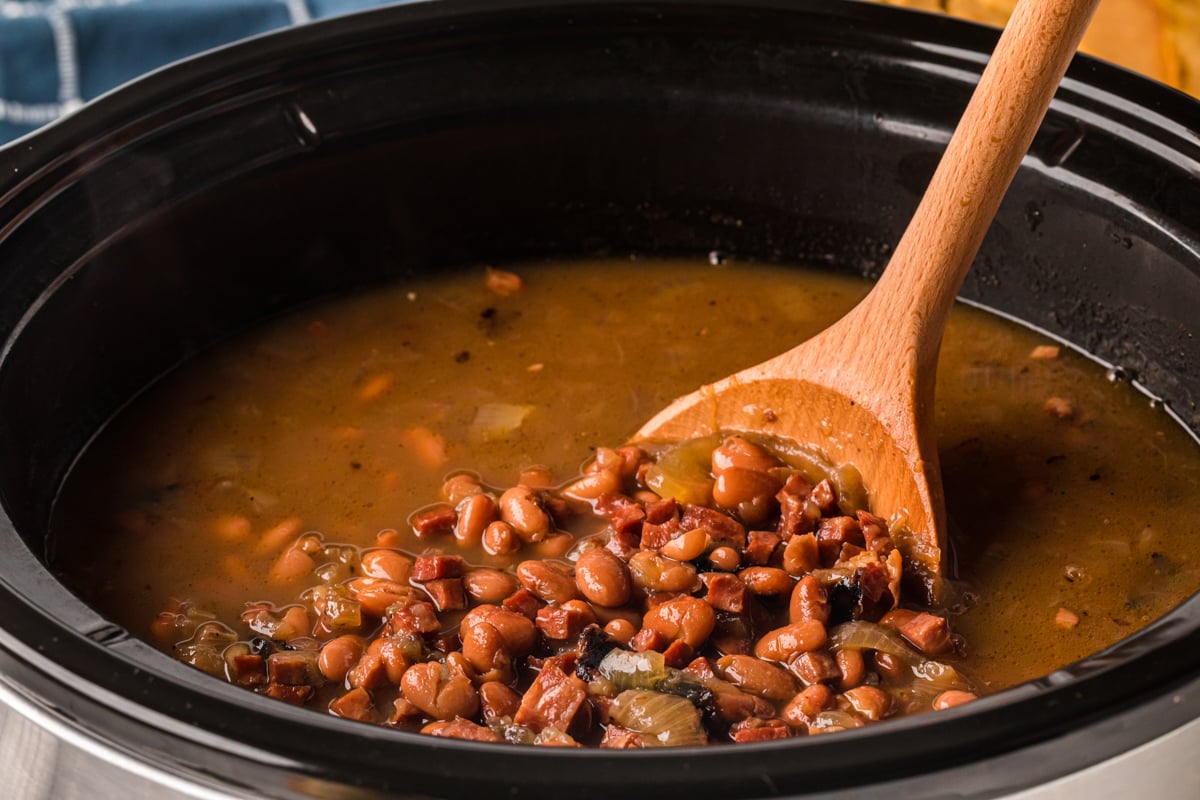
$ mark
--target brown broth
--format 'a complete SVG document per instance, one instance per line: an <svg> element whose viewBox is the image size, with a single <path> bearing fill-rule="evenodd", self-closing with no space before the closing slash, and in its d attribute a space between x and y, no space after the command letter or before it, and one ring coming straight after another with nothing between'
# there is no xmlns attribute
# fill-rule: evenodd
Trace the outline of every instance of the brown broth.
<svg viewBox="0 0 1200 800"><path fill-rule="evenodd" d="M88 602L136 635L149 638L149 623L176 597L236 621L246 600L294 603L294 590L268 587L261 579L284 544L270 542L270 530L282 523L322 532L327 540L368 546L383 527L399 529L415 552L424 549L405 523L412 511L437 499L445 474L469 468L494 485L511 485L526 465L545 464L562 481L574 476L594 446L619 444L672 397L781 351L833 322L866 292L865 282L789 268L740 263L713 266L693 261L610 261L518 265L526 288L506 298L486 290L481 269L384 288L297 312L215 350L169 376L123 413L85 454L65 486L52 526L54 560L65 581ZM961 609L951 621L969 644L965 670L981 686L996 689L1044 674L1117 641L1171 609L1199 587L1200 460L1194 440L1129 384L1106 380L1102 367L1064 348L1055 360L1029 358L1044 337L979 311L959 306L952 315L941 357L937 395L939 439L962 585ZM478 426L479 408L528 406L517 433L490 436ZM1063 420L1044 408L1050 397L1069 399L1075 415ZM1060 607L1078 614L1080 624L1067 630L1054 622ZM233 515L249 520L249 532L223 522Z"/></svg>

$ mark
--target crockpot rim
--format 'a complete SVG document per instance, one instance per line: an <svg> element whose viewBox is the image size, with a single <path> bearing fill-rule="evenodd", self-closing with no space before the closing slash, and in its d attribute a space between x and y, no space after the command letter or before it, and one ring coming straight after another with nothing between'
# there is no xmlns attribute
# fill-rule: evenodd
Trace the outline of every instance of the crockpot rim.
<svg viewBox="0 0 1200 800"><path fill-rule="evenodd" d="M148 119L169 116L190 101L178 99L193 88L206 94L234 90L255 75L226 79L223 74L232 67L236 71L292 51L297 47L330 39L345 44L393 19L416 24L437 24L456 19L526 10L562 13L562 9L645 7L652 3L516 0L500 4L477 0L442 3L431 1L373 10L266 35L167 67L116 91L42 131L18 140L0 152L0 160L11 156L14 171L3 170L7 186L0 188L0 237L20 223L22 208L7 212L22 198L51 191L101 159L120 154L122 137ZM726 0L712 3L660 0L663 6L750 7L810 13L835 9L840 17L858 21L903 22L902 29L921 28L929 36L958 30L973 42L994 40L994 31L960 21L926 14L921 26L912 21L914 12L865 3L783 2L779 0ZM1169 120L1172 107L1183 95L1109 65L1085 60L1072 67L1069 77L1088 71L1120 89L1148 95L1156 116ZM976 710L949 713L945 719L978 718L980 711L1046 698L1064 690L1062 681L1073 672L1069 667L1044 678L982 701ZM1098 105L1113 100L1118 110L1139 120L1137 101L1111 88L1100 89L1080 78L1070 78L1070 96ZM872 741L894 730L894 738L932 724L928 719L915 718L892 722L886 731L871 730L848 733L845 742ZM703 751L704 757L715 761L818 745L793 743L740 745L735 753ZM490 752L490 746L467 743L429 742L429 737L393 732L406 747ZM0 630L0 642L12 657L45 669L49 664L25 641L16 641ZM1078 664L1086 674L1094 660L1102 660L1152 636L1162 626L1158 623ZM1200 624L1200 598L1194 596L1159 623L1177 624L1188 617L1193 639ZM539 753L538 761L555 760L571 763L580 758L593 762L612 759L611 754L590 750L583 753ZM626 754L633 760L673 762L696 755L696 751L681 750ZM187 668L152 650L166 677L181 678ZM367 736L348 721L311 715L336 731ZM986 55L965 47L953 47L957 58L981 64ZM67 630L65 640L76 637L85 649L97 644L76 630ZM225 685L220 691L232 700L248 700L241 691ZM264 713L283 711L263 698L252 699ZM1075 689L1087 685L1090 673L1067 681ZM2 534L15 538L19 536L5 517ZM3 580L7 600L22 604ZM104 652L122 659L111 649ZM30 601L29 610L39 611Z"/></svg>

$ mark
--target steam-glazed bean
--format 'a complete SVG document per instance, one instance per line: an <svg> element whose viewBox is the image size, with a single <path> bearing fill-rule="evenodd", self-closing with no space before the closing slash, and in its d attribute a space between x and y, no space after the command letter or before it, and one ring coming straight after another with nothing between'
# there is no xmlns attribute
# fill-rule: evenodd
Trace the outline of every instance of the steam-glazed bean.
<svg viewBox="0 0 1200 800"><path fill-rule="evenodd" d="M692 561L700 557L708 548L711 542L711 538L707 531L702 528L697 528L684 532L659 548L659 552L664 556L680 561Z"/></svg>
<svg viewBox="0 0 1200 800"><path fill-rule="evenodd" d="M515 715L520 705L521 698L513 689L502 683L493 681L481 684L478 689L484 721L490 723L504 717L511 717Z"/></svg>
<svg viewBox="0 0 1200 800"><path fill-rule="evenodd" d="M733 468L761 472L765 472L779 466L780 462L763 448L740 436L729 436L723 440L721 444L712 451L712 468L714 473L719 474Z"/></svg>
<svg viewBox="0 0 1200 800"><path fill-rule="evenodd" d="M860 685L866 677L866 668L864 659L860 650L847 648L837 651L835 658L842 676L837 686L844 691Z"/></svg>
<svg viewBox="0 0 1200 800"><path fill-rule="evenodd" d="M572 599L578 598L579 594L575 578L570 567L560 562L540 560L528 560L520 563L517 568L517 577L528 590L545 602L560 604Z"/></svg>
<svg viewBox="0 0 1200 800"><path fill-rule="evenodd" d="M842 696L859 715L871 721L878 721L884 718L890 713L892 706L891 696L885 691L875 686L859 686L844 692Z"/></svg>
<svg viewBox="0 0 1200 800"><path fill-rule="evenodd" d="M519 485L533 489L546 489L555 485L555 481L554 476L551 470L544 466L536 465L525 468L520 474L518 480Z"/></svg>
<svg viewBox="0 0 1200 800"><path fill-rule="evenodd" d="M794 576L803 576L815 569L819 566L819 550L816 538L812 533L793 536L784 547L783 556L783 568L790 574Z"/></svg>
<svg viewBox="0 0 1200 800"><path fill-rule="evenodd" d="M572 548L576 541L575 537L565 532L552 532L539 542L530 546L531 552L539 558L548 559L563 558Z"/></svg>
<svg viewBox="0 0 1200 800"><path fill-rule="evenodd" d="M575 579L580 593L589 601L599 606L611 608L621 606L628 602L632 588L630 573L624 562L604 548L594 548L584 552L576 562Z"/></svg>
<svg viewBox="0 0 1200 800"><path fill-rule="evenodd" d="M760 524L765 521L778 506L775 495L780 489L781 481L769 473L733 467L717 474L712 491L713 499L718 507L736 512L745 524L751 526Z"/></svg>
<svg viewBox="0 0 1200 800"><path fill-rule="evenodd" d="M500 603L518 589L520 585L516 577L509 573L494 569L486 568L475 568L468 571L463 577L463 584L466 594L475 602L495 605Z"/></svg>
<svg viewBox="0 0 1200 800"><path fill-rule="evenodd" d="M835 700L834 692L823 684L818 683L807 687L793 698L783 710L782 717L788 724L794 727L806 727L813 717L823 711L833 708Z"/></svg>
<svg viewBox="0 0 1200 800"><path fill-rule="evenodd" d="M354 665L361 658L364 651L364 646L362 641L359 637L351 635L343 635L326 642L322 647L318 657L318 666L325 679L334 683L341 683Z"/></svg>
<svg viewBox="0 0 1200 800"><path fill-rule="evenodd" d="M778 666L752 656L736 654L722 657L716 663L716 671L719 676L745 691L768 700L783 701L792 698L796 693L796 683L790 673Z"/></svg>
<svg viewBox="0 0 1200 800"><path fill-rule="evenodd" d="M410 666L401 680L401 688L404 698L427 714L439 720L451 720L457 717L470 718L479 710L479 698L469 679L464 675L452 672L437 662L426 662Z"/></svg>
<svg viewBox="0 0 1200 800"><path fill-rule="evenodd" d="M824 646L826 642L826 631L824 625L814 620L803 620L773 630L761 637L755 645L755 655L760 658L781 662L791 661L798 654L808 652Z"/></svg>
<svg viewBox="0 0 1200 800"><path fill-rule="evenodd" d="M604 626L604 631L611 637L623 645L628 645L630 641L637 632L636 626L628 620L619 617L611 620Z"/></svg>
<svg viewBox="0 0 1200 800"><path fill-rule="evenodd" d="M537 632L533 622L523 614L496 605L481 605L468 612L462 619L461 628L464 632L480 622L486 622L497 630L503 638L505 645L514 656L525 656L532 650L536 640Z"/></svg>
<svg viewBox="0 0 1200 800"><path fill-rule="evenodd" d="M784 570L772 567L758 566L750 566L738 573L738 577L752 593L762 596L780 595L789 593L792 589L792 579Z"/></svg>
<svg viewBox="0 0 1200 800"><path fill-rule="evenodd" d="M684 596L656 606L648 611L643 618L643 629L650 629L670 641L682 641L694 649L700 647L711 635L716 623L716 616L711 606L702 600L689 596Z"/></svg>
<svg viewBox="0 0 1200 800"><path fill-rule="evenodd" d="M629 558L628 567L634 585L648 592L691 592L699 585L695 567L690 564L663 557L652 551L640 549Z"/></svg>
<svg viewBox="0 0 1200 800"><path fill-rule="evenodd" d="M390 549L381 548L366 551L361 555L360 566L364 575L369 577L386 579L401 584L406 584L410 578L414 561L409 557Z"/></svg>
<svg viewBox="0 0 1200 800"><path fill-rule="evenodd" d="M512 658L506 642L498 629L489 622L481 621L469 627L464 626L460 635L463 655L475 670L483 682L497 681L506 682L513 679Z"/></svg>
<svg viewBox="0 0 1200 800"><path fill-rule="evenodd" d="M732 572L739 568L741 561L741 557L739 553L735 548L728 546L718 546L709 553L708 559L713 568L721 571Z"/></svg>
<svg viewBox="0 0 1200 800"><path fill-rule="evenodd" d="M497 519L497 504L490 495L481 492L467 497L458 507L458 517L454 531L455 538L462 546L473 546L480 542L486 528Z"/></svg>
<svg viewBox="0 0 1200 800"><path fill-rule="evenodd" d="M526 542L537 542L544 538L551 530L551 519L539 503L536 492L527 486L518 485L507 490L502 494L498 503L500 518L510 526L520 539Z"/></svg>
<svg viewBox="0 0 1200 800"><path fill-rule="evenodd" d="M417 590L410 586L387 579L366 577L354 579L347 584L350 591L359 602L363 611L375 617L384 617L389 607L397 603L408 603L417 596Z"/></svg>
<svg viewBox="0 0 1200 800"><path fill-rule="evenodd" d="M562 490L563 494L574 499L585 500L594 500L604 494L619 492L623 483L621 475L614 469L603 469L585 475Z"/></svg>
<svg viewBox="0 0 1200 800"><path fill-rule="evenodd" d="M521 541L513 529L508 523L499 520L492 523L486 528L482 537L482 546L485 552L494 556L510 555L519 551L521 547Z"/></svg>
<svg viewBox="0 0 1200 800"><path fill-rule="evenodd" d="M949 690L938 695L933 702L933 708L936 710L942 710L957 706L971 701L977 699L977 695L971 692L956 690Z"/></svg>
<svg viewBox="0 0 1200 800"><path fill-rule="evenodd" d="M798 581L792 591L789 604L789 619L793 622L799 622L805 620L815 620L824 624L828 622L830 611L826 592L817 579L811 575L806 575Z"/></svg>
<svg viewBox="0 0 1200 800"><path fill-rule="evenodd" d="M452 505L456 506L471 495L477 494L483 491L479 478L469 473L458 473L447 478L442 487L442 496Z"/></svg>

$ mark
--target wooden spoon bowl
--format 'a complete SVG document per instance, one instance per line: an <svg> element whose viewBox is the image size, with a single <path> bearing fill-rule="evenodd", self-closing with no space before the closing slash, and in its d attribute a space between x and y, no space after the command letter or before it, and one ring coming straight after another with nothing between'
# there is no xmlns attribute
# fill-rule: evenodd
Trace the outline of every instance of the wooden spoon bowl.
<svg viewBox="0 0 1200 800"><path fill-rule="evenodd" d="M679 398L643 426L633 441L678 441L723 431L757 432L789 440L837 465L851 464L861 474L871 509L911 535L901 538L907 569L918 577L930 602L940 596L946 517L936 445L933 406L937 357L949 311L1003 196L1027 151L1099 0L1021 0L1010 19L916 211L880 281L860 304L834 325L790 351Z"/></svg>

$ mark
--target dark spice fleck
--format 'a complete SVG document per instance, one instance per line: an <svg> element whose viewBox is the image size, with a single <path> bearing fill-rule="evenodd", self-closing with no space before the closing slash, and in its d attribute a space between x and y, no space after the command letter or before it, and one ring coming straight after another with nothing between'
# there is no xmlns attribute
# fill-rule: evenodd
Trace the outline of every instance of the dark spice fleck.
<svg viewBox="0 0 1200 800"><path fill-rule="evenodd" d="M355 461L350 461L350 467L355 470L361 469L362 465L361 462Z"/></svg>
<svg viewBox="0 0 1200 800"><path fill-rule="evenodd" d="M455 354L454 358L457 363L464 363L469 360L470 356L470 352L465 350Z"/></svg>

